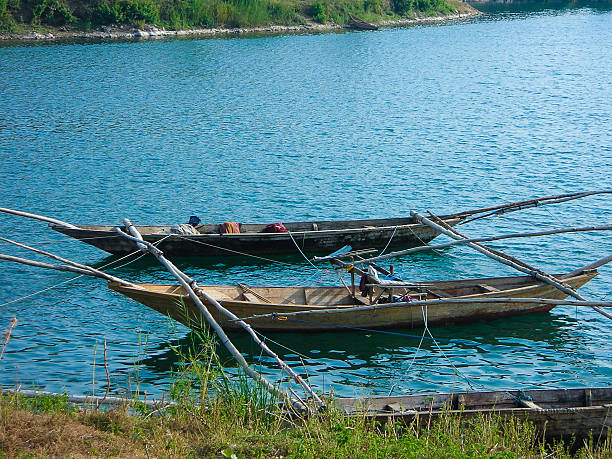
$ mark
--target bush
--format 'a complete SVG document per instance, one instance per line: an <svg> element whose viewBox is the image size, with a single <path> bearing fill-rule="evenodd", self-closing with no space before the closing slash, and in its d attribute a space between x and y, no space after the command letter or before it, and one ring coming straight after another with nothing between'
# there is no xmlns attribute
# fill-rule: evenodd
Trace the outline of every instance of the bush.
<svg viewBox="0 0 612 459"><path fill-rule="evenodd" d="M205 0L188 0L188 13L186 19L186 26L192 25L197 26L207 27L212 26L213 22L210 11L208 2Z"/></svg>
<svg viewBox="0 0 612 459"><path fill-rule="evenodd" d="M369 12L376 14L383 14L383 6L381 0L364 0L364 4L363 5L364 11Z"/></svg>
<svg viewBox="0 0 612 459"><path fill-rule="evenodd" d="M117 24L125 22L125 17L122 9L118 3L108 4L110 3L104 3L100 5L93 11L92 16L92 23L100 25Z"/></svg>
<svg viewBox="0 0 612 459"><path fill-rule="evenodd" d="M394 12L399 15L405 15L415 9L415 0L391 0L392 7Z"/></svg>
<svg viewBox="0 0 612 459"><path fill-rule="evenodd" d="M32 10L32 23L37 24L43 23L54 26L60 26L69 23L74 22L75 18L62 0L35 0Z"/></svg>
<svg viewBox="0 0 612 459"><path fill-rule="evenodd" d="M103 25L125 23L137 23L141 24L148 23L153 24L159 22L160 17L159 10L159 6L151 0L119 0L121 1L105 2L100 4L91 14L92 23L99 25Z"/></svg>
<svg viewBox="0 0 612 459"><path fill-rule="evenodd" d="M9 32L13 30L15 26L14 20L9 10L8 0L0 0L0 32Z"/></svg>
<svg viewBox="0 0 612 459"><path fill-rule="evenodd" d="M319 1L316 1L311 4L310 9L310 13L314 21L323 24L327 23L327 18L323 4Z"/></svg>
<svg viewBox="0 0 612 459"><path fill-rule="evenodd" d="M454 9L444 0L391 0L392 7L394 12L399 15L404 15L416 11L424 13L431 13L435 12L445 14L453 13Z"/></svg>

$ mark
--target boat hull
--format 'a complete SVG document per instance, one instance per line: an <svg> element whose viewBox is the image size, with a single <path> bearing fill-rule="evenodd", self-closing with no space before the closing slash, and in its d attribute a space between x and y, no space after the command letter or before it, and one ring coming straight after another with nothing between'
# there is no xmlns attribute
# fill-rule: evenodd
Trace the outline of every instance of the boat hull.
<svg viewBox="0 0 612 459"><path fill-rule="evenodd" d="M439 232L429 226L412 223L411 218L397 219L326 222L311 223L307 222L285 223L291 233L275 233L247 232L236 234L219 234L211 231L195 235L167 235L170 226L137 227L146 241L154 244L168 256L226 256L246 254L250 255L267 256L277 254L298 254L298 248L308 255L330 253L345 245L350 245L354 249L382 248L388 244L388 248L409 247L423 245L438 236ZM52 229L115 255L125 255L138 250L135 243L117 234L112 226L80 226L75 229L52 224ZM460 222L462 218L451 218L444 220L452 226ZM246 227L252 226L258 230L266 225L242 225Z"/></svg>
<svg viewBox="0 0 612 459"><path fill-rule="evenodd" d="M392 421L421 426L428 426L430 422L445 416L458 416L464 421L487 415L498 417L519 419L533 423L540 434L544 434L548 438L562 438L567 437L586 438L591 436L595 439L605 438L612 427L609 420L612 416L612 388L581 388L577 389L524 390L495 391L424 395L362 398L342 398L331 400L334 406L347 414L383 423Z"/></svg>
<svg viewBox="0 0 612 459"><path fill-rule="evenodd" d="M340 310L365 305L356 304L343 287L300 288L296 287L253 287L262 298L283 298L283 301L264 302L252 297L247 301L236 287L205 286L200 287L223 306L258 330L277 332L321 332L350 330L362 328L371 329L412 328L425 326L425 315L428 325L449 325L466 322L496 319L502 317L549 311L555 306L530 302L486 302L486 299L503 298L532 298L565 299L566 294L549 285L530 280L528 276L435 282L427 283L430 288L441 292L460 289L469 294L453 296L464 300L477 299L478 302L455 303L439 298L425 306L406 303L392 306L333 313L316 313L317 310L333 308ZM180 286L141 284L142 290L110 282L110 288L192 328L204 328L203 319L199 310L191 299L184 292ZM230 320L204 299L207 309L225 330L241 330L240 324ZM564 280L573 287L579 288L598 274L595 270ZM496 287L508 286L512 287L495 292L475 293L481 286ZM301 311L310 311L296 318L283 315ZM252 316L275 314L274 317L256 318Z"/></svg>

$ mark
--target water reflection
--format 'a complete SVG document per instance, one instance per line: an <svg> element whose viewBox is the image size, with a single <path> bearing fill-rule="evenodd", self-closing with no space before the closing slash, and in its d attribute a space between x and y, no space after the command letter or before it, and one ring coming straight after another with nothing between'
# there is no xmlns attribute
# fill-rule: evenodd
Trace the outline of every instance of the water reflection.
<svg viewBox="0 0 612 459"><path fill-rule="evenodd" d="M388 334L375 332L360 332L303 334L295 333L266 335L266 342L278 355L319 389L334 390L337 395L348 396L362 389L375 394L421 392L440 390L450 385L455 388L547 387L561 381L568 383L573 381L583 359L593 357L585 337L576 333L577 320L567 316L555 316L545 313L507 319L448 327L435 327L430 330L434 340L423 329L409 330L395 330ZM191 333L150 350L149 355L138 362L152 372L161 375L167 374L180 362L175 349L186 349L199 343L198 335ZM280 377L271 358L261 355L261 351L250 338L242 334L232 334L231 339L249 361L261 366L262 372L272 378ZM222 361L227 362L228 372L236 371L228 353L219 348Z"/></svg>

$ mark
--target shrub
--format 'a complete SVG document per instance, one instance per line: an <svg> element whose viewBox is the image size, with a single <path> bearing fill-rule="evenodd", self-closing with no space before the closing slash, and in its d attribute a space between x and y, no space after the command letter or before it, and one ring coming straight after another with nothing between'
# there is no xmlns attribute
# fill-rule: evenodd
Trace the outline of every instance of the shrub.
<svg viewBox="0 0 612 459"><path fill-rule="evenodd" d="M92 14L92 21L94 24L103 25L119 23L125 22L125 18L122 9L118 3L103 3L94 10Z"/></svg>
<svg viewBox="0 0 612 459"><path fill-rule="evenodd" d="M416 5L415 4L415 0L391 0L392 7L394 12L399 15L404 15L414 10Z"/></svg>
<svg viewBox="0 0 612 459"><path fill-rule="evenodd" d="M213 22L207 0L188 0L188 6L187 25L191 25L207 27L211 26Z"/></svg>
<svg viewBox="0 0 612 459"><path fill-rule="evenodd" d="M381 0L364 0L364 2L363 7L365 11L377 14L382 14L383 12L383 6Z"/></svg>
<svg viewBox="0 0 612 459"><path fill-rule="evenodd" d="M60 26L75 21L75 18L64 2L61 0L35 0L32 10L32 23L37 24L43 23L54 26Z"/></svg>
<svg viewBox="0 0 612 459"><path fill-rule="evenodd" d="M316 1L311 4L310 9L310 13L314 21L323 24L327 23L327 18L323 4L319 1Z"/></svg>
<svg viewBox="0 0 612 459"><path fill-rule="evenodd" d="M122 0L120 3L125 15L125 19L132 22L141 21L152 24L159 22L159 6L150 0Z"/></svg>
<svg viewBox="0 0 612 459"><path fill-rule="evenodd" d="M121 1L103 2L92 12L91 17L92 23L99 25L122 23L130 23L143 25L147 23L151 24L158 23L160 18L159 10L159 6L151 0L119 0Z"/></svg>
<svg viewBox="0 0 612 459"><path fill-rule="evenodd" d="M9 32L13 30L15 26L14 20L9 10L8 0L0 0L0 32L6 31Z"/></svg>

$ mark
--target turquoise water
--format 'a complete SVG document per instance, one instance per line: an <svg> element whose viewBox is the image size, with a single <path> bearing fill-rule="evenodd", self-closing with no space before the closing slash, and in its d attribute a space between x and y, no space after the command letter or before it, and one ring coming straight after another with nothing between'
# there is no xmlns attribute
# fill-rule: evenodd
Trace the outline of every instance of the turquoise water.
<svg viewBox="0 0 612 459"><path fill-rule="evenodd" d="M222 39L0 46L0 206L24 209L76 223L120 223L125 216L140 224L184 222L193 213L210 222L358 218L404 216L412 209L444 213L543 195L611 187L612 155L612 12L581 9L523 14L501 14L474 21L356 33ZM546 388L607 385L612 374L612 357L608 337L612 323L592 311L561 306L550 313L430 330L436 341L421 338L423 330L397 330L394 335L362 331L311 335L279 334L268 337L290 349L271 346L321 389L341 396L474 389ZM1 362L0 384L32 386L75 393L105 392L102 348L106 339L112 393L141 390L157 395L167 390L175 357L171 347L189 341L189 330L109 290L95 278L69 281L72 275L0 263L0 328L5 329L14 315L19 319ZM298 256L283 258L284 264L241 258L176 263L202 283L302 285L339 283L323 266L315 269ZM472 236L611 223L610 197L593 197L561 205L539 208L466 225L462 230ZM612 251L611 234L582 233L491 244L552 273L579 267ZM456 248L398 259L393 263L405 279L423 280L512 275L513 271L464 248ZM101 267L116 259L47 229L44 224L1 215L2 235ZM111 272L132 281L168 281L171 276L153 262L140 260ZM610 299L611 265L581 291L590 299ZM237 346L274 381L279 374L244 336L234 336ZM1 242L0 253L26 254ZM56 288L23 299L52 285Z"/></svg>

